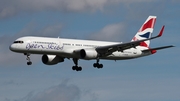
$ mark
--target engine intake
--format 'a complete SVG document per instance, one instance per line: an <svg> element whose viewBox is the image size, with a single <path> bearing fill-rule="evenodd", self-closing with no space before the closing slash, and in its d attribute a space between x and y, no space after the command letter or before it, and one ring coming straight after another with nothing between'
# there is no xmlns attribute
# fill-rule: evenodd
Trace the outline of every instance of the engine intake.
<svg viewBox="0 0 180 101"><path fill-rule="evenodd" d="M64 58L60 57L56 55L43 55L42 58L42 62L47 65L54 65L61 62L64 62Z"/></svg>

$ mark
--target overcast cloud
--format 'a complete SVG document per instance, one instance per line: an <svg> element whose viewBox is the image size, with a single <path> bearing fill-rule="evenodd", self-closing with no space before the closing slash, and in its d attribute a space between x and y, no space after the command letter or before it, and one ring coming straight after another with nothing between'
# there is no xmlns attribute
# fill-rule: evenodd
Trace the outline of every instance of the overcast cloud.
<svg viewBox="0 0 180 101"><path fill-rule="evenodd" d="M97 10L103 11L105 8L105 6L113 4L122 3L145 2L151 2L156 0L150 0L146 1L142 0L135 0L137 1L131 0L1 0L0 7L0 19L7 18L11 17L20 13L24 13L42 11L54 11L71 12L80 12L89 11L93 12Z"/></svg>
<svg viewBox="0 0 180 101"><path fill-rule="evenodd" d="M90 36L90 39L100 40L107 41L113 41L111 40L115 41L119 41L120 37L121 37L126 33L124 32L126 27L125 28L125 24L119 23L116 24L111 24L106 26L100 30L100 31L95 33Z"/></svg>
<svg viewBox="0 0 180 101"><path fill-rule="evenodd" d="M35 93L35 91L32 91L28 93L25 97L19 99L13 100L13 101L79 101L83 100L90 101L96 101L97 99L96 95L90 91L83 91L77 86L73 84L69 84L68 81L69 80L64 80L58 85L52 86L40 92ZM12 101L12 100L11 100L7 98L6 97L6 101ZM89 99L86 99L87 98Z"/></svg>
<svg viewBox="0 0 180 101"><path fill-rule="evenodd" d="M29 98L25 101L78 101L80 98L81 93L80 89L76 86L75 85L59 84L59 85L51 87L44 91L39 93L32 97L27 97Z"/></svg>

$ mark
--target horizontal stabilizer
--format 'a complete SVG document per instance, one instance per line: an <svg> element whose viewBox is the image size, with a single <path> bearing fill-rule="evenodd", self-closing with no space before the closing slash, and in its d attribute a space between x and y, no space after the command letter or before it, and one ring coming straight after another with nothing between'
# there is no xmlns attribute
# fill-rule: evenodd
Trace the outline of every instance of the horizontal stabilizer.
<svg viewBox="0 0 180 101"><path fill-rule="evenodd" d="M144 52L156 50L161 50L162 49L174 47L173 45L168 45L170 46L166 46L154 48L143 50L141 51Z"/></svg>

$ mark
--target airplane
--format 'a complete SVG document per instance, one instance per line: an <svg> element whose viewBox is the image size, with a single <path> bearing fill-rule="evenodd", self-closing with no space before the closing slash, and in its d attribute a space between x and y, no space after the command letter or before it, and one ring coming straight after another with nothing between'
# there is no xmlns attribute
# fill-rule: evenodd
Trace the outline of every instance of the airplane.
<svg viewBox="0 0 180 101"><path fill-rule="evenodd" d="M37 37L29 36L21 37L14 41L15 42L9 46L10 50L14 52L21 53L22 53L27 56L27 65L31 65L32 63L30 57L31 54L41 54L42 56L42 62L47 65L54 65L63 62L65 58L70 59L72 59L75 65L73 67L72 65L72 70L78 71L82 71L82 67L78 65L78 60L81 59L87 60L91 60L95 59L96 61L97 62L92 65L96 68L103 68L103 64L99 63L100 59L113 60L121 60L132 59L150 55L154 54L158 50L167 48L174 47L173 45L166 46L154 48L150 48L150 40L157 38L162 36L165 26L163 26L158 35L151 38L156 20L156 16L149 16L136 34L132 39L130 42L122 43L124 42L111 42L103 41L87 40L69 39L61 38Z"/></svg>

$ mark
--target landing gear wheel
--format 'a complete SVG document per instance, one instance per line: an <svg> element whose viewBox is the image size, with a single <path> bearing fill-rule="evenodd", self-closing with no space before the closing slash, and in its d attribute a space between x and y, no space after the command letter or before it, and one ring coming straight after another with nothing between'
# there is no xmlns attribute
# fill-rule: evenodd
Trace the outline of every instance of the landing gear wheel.
<svg viewBox="0 0 180 101"><path fill-rule="evenodd" d="M82 69L82 67L74 66L73 65L72 70L81 71Z"/></svg>
<svg viewBox="0 0 180 101"><path fill-rule="evenodd" d="M99 68L103 68L103 64L95 63L93 65L96 69L96 67Z"/></svg>
<svg viewBox="0 0 180 101"><path fill-rule="evenodd" d="M96 68L96 66L99 70L99 68L103 68L103 64L99 64L99 58L97 58L97 62L92 65Z"/></svg>
<svg viewBox="0 0 180 101"><path fill-rule="evenodd" d="M27 65L32 65L32 62L27 62Z"/></svg>
<svg viewBox="0 0 180 101"><path fill-rule="evenodd" d="M25 53L23 54L27 56L26 60L28 61L27 64L28 65L32 65L32 63L30 59L30 54L29 53Z"/></svg>
<svg viewBox="0 0 180 101"><path fill-rule="evenodd" d="M103 64L99 64L98 68L103 68Z"/></svg>
<svg viewBox="0 0 180 101"><path fill-rule="evenodd" d="M96 62L95 64L94 62L93 67L96 68L98 64Z"/></svg>
<svg viewBox="0 0 180 101"><path fill-rule="evenodd" d="M76 70L76 66L74 66L73 65L72 70Z"/></svg>
<svg viewBox="0 0 180 101"><path fill-rule="evenodd" d="M78 67L78 59L74 58L73 57L73 61L75 65L75 66L72 67L72 70L81 71L82 69L82 67Z"/></svg>
<svg viewBox="0 0 180 101"><path fill-rule="evenodd" d="M82 67L77 67L76 71L81 71L82 69Z"/></svg>

